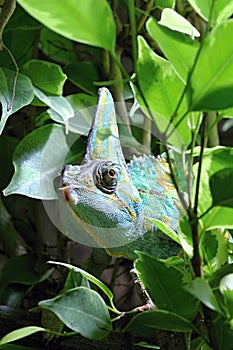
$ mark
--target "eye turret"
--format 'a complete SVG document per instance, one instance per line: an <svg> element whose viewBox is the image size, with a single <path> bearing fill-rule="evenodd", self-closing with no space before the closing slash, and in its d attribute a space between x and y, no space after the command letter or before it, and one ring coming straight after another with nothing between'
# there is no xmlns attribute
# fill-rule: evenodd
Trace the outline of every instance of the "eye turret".
<svg viewBox="0 0 233 350"><path fill-rule="evenodd" d="M109 161L109 162L100 163L95 170L95 172L94 177L96 182L96 186L102 191L105 193L110 194L114 193L116 189L118 178L121 168L118 164L114 163L113 163Z"/></svg>

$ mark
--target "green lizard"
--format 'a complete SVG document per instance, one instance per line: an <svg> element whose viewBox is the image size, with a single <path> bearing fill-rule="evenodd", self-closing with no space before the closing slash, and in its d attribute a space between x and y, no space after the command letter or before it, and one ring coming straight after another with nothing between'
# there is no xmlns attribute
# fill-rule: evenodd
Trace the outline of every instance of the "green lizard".
<svg viewBox="0 0 233 350"><path fill-rule="evenodd" d="M119 138L113 99L110 93L106 88L101 88L99 95L99 101L87 142L85 157L80 165L66 165L62 175L62 183L59 189L60 195L60 213L64 228L68 236L78 242L91 246L103 247L111 255L125 257L132 260L136 258L135 250L142 250L160 258L165 258L178 253L179 246L159 230L157 226L165 224L176 232L179 216L178 199L168 171L169 167L164 159L147 156L136 157L127 165L124 158ZM174 231L173 236L178 243L179 239Z"/></svg>

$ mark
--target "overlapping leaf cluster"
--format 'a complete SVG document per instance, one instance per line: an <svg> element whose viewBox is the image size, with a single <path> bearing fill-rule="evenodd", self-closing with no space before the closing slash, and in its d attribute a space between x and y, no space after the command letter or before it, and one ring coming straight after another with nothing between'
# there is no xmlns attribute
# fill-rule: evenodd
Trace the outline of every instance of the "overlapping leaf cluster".
<svg viewBox="0 0 233 350"><path fill-rule="evenodd" d="M189 155L189 161L181 164L189 186L194 184L189 193L189 208L180 225L180 239L185 255L163 261L139 252L135 267L140 278L157 308L135 316L124 330L137 334L143 332L153 334L153 329L165 330L184 334L184 343L187 349L218 349L231 350L233 341L233 268L231 264L232 245L230 235L233 225L233 151L231 147L220 147L207 148L210 137L219 121L226 117L230 118L227 124L232 125L233 109L233 47L232 42L233 20L229 19L233 11L233 3L226 0L155 1L144 1L141 8L137 8L131 0L119 1L130 18L130 31L133 71L130 75L120 65L116 44L121 28L118 21L114 21L115 11L106 0L67 0L65 5L55 0L48 1L18 0L18 5L4 31L4 43L12 53L19 68L18 76L7 50L0 51L0 99L2 106L0 124L1 142L0 157L5 161L7 152L1 153L2 148L13 155L14 175L4 191L4 195L19 194L38 199L48 200L57 198L53 186L53 179L65 161L71 162L83 151L69 150L69 136L73 132L87 135L94 109L83 110L96 104L97 83L105 79L123 89L122 95L133 97L146 115L154 119L158 133L165 142L165 146L171 145L185 156ZM55 298L41 302L40 306L53 312L72 330L92 339L100 339L106 336L112 329L109 311L119 314L113 303L113 296L109 289L91 275L67 265L71 270L64 291ZM26 254L9 261L2 271L0 293L1 301L12 282L26 286L38 284L47 277L47 273L36 275L30 270L27 275L17 276L13 273L16 265L23 267L29 258ZM26 132L26 136L19 142L6 134L11 118L20 118L19 112L28 105L34 109L34 129ZM46 331L42 328L30 327L7 336L1 340L0 345L39 331ZM69 80L83 92L64 97L64 85ZM99 287L107 296L110 302L108 308L100 295L91 289L86 278ZM115 70L120 69L121 86L119 80L112 81L111 69L107 69L109 60L115 63ZM15 237L14 227L4 222L4 226ZM48 59L39 59L35 53L40 50ZM77 50L85 51L84 59L77 58ZM11 220L3 206L1 211L9 222ZM124 88L124 81L130 81L130 86ZM190 332L194 336L190 346L189 339ZM161 13L161 19L156 18L157 12ZM187 20L190 15L193 25ZM2 178L7 175L1 170ZM194 171L194 180L190 174ZM187 150L184 155L183 145ZM83 274L83 281L78 273ZM103 75L102 62L105 67Z"/></svg>

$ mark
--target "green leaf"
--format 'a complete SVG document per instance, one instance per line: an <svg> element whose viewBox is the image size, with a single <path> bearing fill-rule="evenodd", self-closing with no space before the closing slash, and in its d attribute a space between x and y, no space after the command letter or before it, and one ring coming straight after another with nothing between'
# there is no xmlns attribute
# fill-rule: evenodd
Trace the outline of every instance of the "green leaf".
<svg viewBox="0 0 233 350"><path fill-rule="evenodd" d="M180 240L179 237L175 231L167 224L166 223L156 219L150 219L150 220L158 229L169 237L173 240L179 244L180 244Z"/></svg>
<svg viewBox="0 0 233 350"><path fill-rule="evenodd" d="M233 273L233 264L227 264L217 270L210 278L209 283L212 289L214 289L219 288L220 280L225 276Z"/></svg>
<svg viewBox="0 0 233 350"><path fill-rule="evenodd" d="M68 127L71 132L77 133L81 135L88 135L96 108L97 101L97 97L96 97L81 93L77 94L71 95L65 97L65 98L73 110L74 116L69 121ZM65 124L65 121L59 110L59 115L55 110L51 108L46 111L54 121Z"/></svg>
<svg viewBox="0 0 233 350"><path fill-rule="evenodd" d="M226 275L220 280L219 289L222 294L223 295L226 307L229 317L230 318L233 320L233 273Z"/></svg>
<svg viewBox="0 0 233 350"><path fill-rule="evenodd" d="M179 221L178 231L178 235L180 240L180 243L184 251L185 251L189 258L192 258L193 256L193 247L192 234L190 224L186 215Z"/></svg>
<svg viewBox="0 0 233 350"><path fill-rule="evenodd" d="M11 332L4 336L0 341L0 345L15 341L23 338L33 334L40 331L46 331L44 328L35 326L27 326L29 327L24 327Z"/></svg>
<svg viewBox="0 0 233 350"><path fill-rule="evenodd" d="M105 294L108 297L114 312L119 313L119 312L115 307L113 303L113 300L114 296L110 289L102 282L94 276L82 269L77 267L70 264L60 262L50 261L49 263L63 266L80 273L88 280L100 288Z"/></svg>
<svg viewBox="0 0 233 350"><path fill-rule="evenodd" d="M31 103L34 95L32 85L30 79L25 76L21 74L18 75L15 90L14 92L14 86L15 72L4 68L0 67L0 101L2 105L2 113L0 123L0 135L3 130L7 120L9 116L17 111L21 108Z"/></svg>
<svg viewBox="0 0 233 350"><path fill-rule="evenodd" d="M12 30L4 32L4 42L8 49L13 53L15 61L17 62L19 68L30 59L35 54L33 50L35 43L38 39L37 36L38 30ZM6 50L2 50L0 57L0 66L8 68L11 70L15 70L11 59L9 59L9 54Z"/></svg>
<svg viewBox="0 0 233 350"><path fill-rule="evenodd" d="M155 4L156 6L157 7L161 9L168 8L174 8L175 4L175 0L157 0Z"/></svg>
<svg viewBox="0 0 233 350"><path fill-rule="evenodd" d="M42 60L33 59L29 61L21 68L21 72L30 78L34 86L38 88L49 95L62 95L63 91L63 86L67 77L63 72L60 66L54 63Z"/></svg>
<svg viewBox="0 0 233 350"><path fill-rule="evenodd" d="M198 277L193 280L184 286L183 288L192 295L196 297L198 299L205 305L209 308L220 313L222 312L220 308L217 300L209 285L203 278Z"/></svg>
<svg viewBox="0 0 233 350"><path fill-rule="evenodd" d="M96 95L97 93L98 88L92 83L99 81L100 79L100 74L98 70L98 66L95 64L91 62L79 61L75 61L71 63L70 63L66 66L64 70L68 77L71 82L76 85L84 91L93 95Z"/></svg>
<svg viewBox="0 0 233 350"><path fill-rule="evenodd" d="M201 35L200 34L197 30L191 23L178 13L172 9L168 8L165 8L162 12L161 19L158 23L173 30L178 31L182 33L187 34L193 37L198 37Z"/></svg>
<svg viewBox="0 0 233 350"><path fill-rule="evenodd" d="M219 269L228 262L228 245L223 232L219 230L213 230L205 233L201 241L201 247L202 251L203 259L205 263L204 267L205 277L210 277Z"/></svg>
<svg viewBox="0 0 233 350"><path fill-rule="evenodd" d="M13 14L10 18L8 22L4 32L13 31L14 31L14 35L17 31L31 31L40 29L42 27L41 23L37 21L33 18L21 7L16 5L16 9L15 9Z"/></svg>
<svg viewBox="0 0 233 350"><path fill-rule="evenodd" d="M229 207L216 206L211 209L213 201L210 185L210 178L216 173L225 169L233 169L232 157L233 157L233 148L215 147L217 148L208 149L203 158L200 187L199 190L199 202L198 211L199 215L204 215L201 220L203 228L203 232L208 229L217 228L233 228L233 209ZM232 182L228 184L229 193L231 193ZM196 175L198 164L194 166L194 171ZM226 185L224 183L223 192ZM195 189L195 183L194 186Z"/></svg>
<svg viewBox="0 0 233 350"><path fill-rule="evenodd" d="M139 36L138 40L139 50L139 55L136 69L136 73L140 91L134 86L136 97L139 104L147 115L149 113L143 107L149 108L151 114L152 114L156 124L158 135L156 135L162 142L174 145L180 149L185 144L189 144L191 138L191 134L188 129L186 120L181 121L175 130L170 122L184 88L184 84L176 74L170 62L162 58L152 51L143 38ZM176 118L177 122L187 111L187 106L183 103ZM169 125L169 133L164 134Z"/></svg>
<svg viewBox="0 0 233 350"><path fill-rule="evenodd" d="M50 29L72 40L99 47L109 50L113 53L115 48L115 41L116 33L115 24L111 9L106 0L79 0L78 2L75 0L66 0L65 4L57 0L52 0L45 2L39 2L35 0L18 0L19 4L33 17Z"/></svg>
<svg viewBox="0 0 233 350"><path fill-rule="evenodd" d="M228 290L233 291L233 273L229 274L228 274L223 277L220 281L219 290L220 288L221 293L223 293L223 295L226 290Z"/></svg>
<svg viewBox="0 0 233 350"><path fill-rule="evenodd" d="M197 301L186 292L182 287L184 280L190 279L188 274L173 266L169 266L169 259L167 261L160 260L150 256L142 252L137 252L140 258L135 261L135 267L139 277L149 294L152 300L157 307L180 315L191 320L196 313L197 307Z"/></svg>
<svg viewBox="0 0 233 350"><path fill-rule="evenodd" d="M190 110L218 110L227 108L233 106L232 96L233 94L233 53L232 42L233 20L228 21L223 23L214 28L203 44L198 60L193 72L188 89L189 107Z"/></svg>
<svg viewBox="0 0 233 350"><path fill-rule="evenodd" d="M79 332L83 336L88 338L97 340L106 337L109 331L111 331L111 322L108 310L103 300L97 292L85 287L78 287L49 300L40 301L39 306L43 308L48 309L56 314L66 326L73 330Z"/></svg>
<svg viewBox="0 0 233 350"><path fill-rule="evenodd" d="M1 274L1 285L4 283L20 283L28 285L31 285L37 283L40 279L40 275L36 272L34 267L36 262L35 257L35 256L28 254L24 254L19 256L13 257L6 262L2 269Z"/></svg>
<svg viewBox="0 0 233 350"><path fill-rule="evenodd" d="M77 137L75 134L70 134L66 137L62 126L50 124L35 130L27 135L19 144L16 148L13 157L15 172L11 181L7 188L3 191L5 195L16 193L39 199L57 199L57 195L54 189L53 181L63 166L64 160L68 152L71 145Z"/></svg>
<svg viewBox="0 0 233 350"><path fill-rule="evenodd" d="M216 1L208 0L188 0L191 5L200 16L207 21L209 20L210 13L211 9L211 6L213 6L212 13L212 17L211 21L212 25L217 24L221 22L231 16L233 12L233 4L231 1L227 0L219 0L221 1L215 0Z"/></svg>
<svg viewBox="0 0 233 350"><path fill-rule="evenodd" d="M155 310L151 311L146 311L142 313L135 316L128 324L125 329L126 331L130 330L137 335L138 329L144 326L151 328L153 328L170 331L175 332L189 332L193 330L193 326L191 322L183 317L174 313L163 310Z"/></svg>
<svg viewBox="0 0 233 350"><path fill-rule="evenodd" d="M221 206L233 208L233 185L231 186L226 186L226 184L233 184L233 168L225 168L213 174L210 178L210 188L212 195L213 202L212 205L215 206Z"/></svg>
<svg viewBox="0 0 233 350"><path fill-rule="evenodd" d="M90 286L89 282L81 273L76 271L73 269L71 269L68 274L66 278L65 284L63 290L65 292L71 289L76 288L81 286L85 287L90 288Z"/></svg>
<svg viewBox="0 0 233 350"><path fill-rule="evenodd" d="M199 47L199 43L193 40L189 37L183 33L177 32L165 27L158 24L154 19L150 18L146 23L146 27L149 33L155 41L157 41L167 59L170 61L178 75L186 82L190 68L192 67L197 51Z"/></svg>
<svg viewBox="0 0 233 350"><path fill-rule="evenodd" d="M58 114L59 114L62 119L63 119L66 130L67 134L69 130L69 119L73 118L74 116L74 112L71 106L67 100L62 96L48 96L46 95L41 91L35 87L34 86L34 91L37 98L47 105Z"/></svg>
<svg viewBox="0 0 233 350"><path fill-rule="evenodd" d="M46 56L47 57L51 58L52 60L63 64L67 64L77 59L75 52L74 42L52 31L45 27L43 27L40 32L40 36L41 50Z"/></svg>

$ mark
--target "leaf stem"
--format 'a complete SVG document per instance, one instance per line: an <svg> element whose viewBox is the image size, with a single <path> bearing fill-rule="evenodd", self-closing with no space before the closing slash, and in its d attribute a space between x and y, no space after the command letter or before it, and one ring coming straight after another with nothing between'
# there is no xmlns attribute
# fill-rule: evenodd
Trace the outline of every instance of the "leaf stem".
<svg viewBox="0 0 233 350"><path fill-rule="evenodd" d="M137 27L137 32L139 32L143 26L145 22L149 16L150 12L154 5L155 0L149 0L149 2L147 3L145 11L139 21Z"/></svg>
<svg viewBox="0 0 233 350"><path fill-rule="evenodd" d="M206 136L208 137L207 142L208 147L216 147L218 144L219 146L219 137L217 125L216 119L217 120L216 112L208 112L206 118Z"/></svg>
<svg viewBox="0 0 233 350"><path fill-rule="evenodd" d="M134 67L136 67L137 55L137 33L136 28L135 13L135 9L134 0L128 0L128 10L130 23L131 33L132 52L133 61Z"/></svg>

